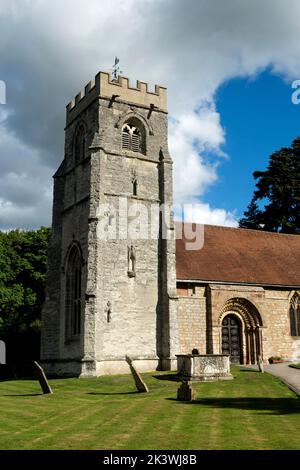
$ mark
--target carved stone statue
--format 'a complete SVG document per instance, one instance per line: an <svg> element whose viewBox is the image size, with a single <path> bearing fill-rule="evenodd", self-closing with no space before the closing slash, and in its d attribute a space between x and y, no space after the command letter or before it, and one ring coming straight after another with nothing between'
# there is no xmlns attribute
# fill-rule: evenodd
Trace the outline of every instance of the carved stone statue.
<svg viewBox="0 0 300 470"><path fill-rule="evenodd" d="M135 277L135 275L136 255L135 247L132 244L129 248L128 246L128 276L131 277Z"/></svg>

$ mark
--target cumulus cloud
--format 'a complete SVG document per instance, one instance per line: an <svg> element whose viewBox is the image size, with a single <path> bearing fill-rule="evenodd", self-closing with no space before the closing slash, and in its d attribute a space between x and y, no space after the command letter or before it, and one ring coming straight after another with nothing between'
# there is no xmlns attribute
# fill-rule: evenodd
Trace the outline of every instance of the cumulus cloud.
<svg viewBox="0 0 300 470"><path fill-rule="evenodd" d="M175 212L175 218L181 220L183 219L187 222L193 222L195 223L206 224L228 226L236 227L238 224L236 218L236 213L228 211L221 209L211 207L210 204L201 202L195 199L191 199L191 200L183 205L181 212Z"/></svg>
<svg viewBox="0 0 300 470"><path fill-rule="evenodd" d="M217 170L218 162L212 163L205 159L205 151L212 151L216 154L223 155L220 149L225 140L224 133L220 123L220 117L212 105L205 104L196 112L181 115L175 120L171 120L169 128L169 146L171 154L174 160L174 173L175 203L183 203L196 195L201 196L209 186L217 181Z"/></svg>
<svg viewBox="0 0 300 470"><path fill-rule="evenodd" d="M0 123L0 227L15 226L37 226L51 221L51 176L63 157L64 107L100 69L109 69L116 54L121 57L124 74L130 77L168 86L170 121L170 147L174 160L174 187L176 202L199 201L207 189L218 182L218 168L223 158L222 149L225 139L220 117L214 103L215 90L225 81L238 76L254 76L267 66L288 81L300 76L300 43L298 38L300 5L298 0L291 0L287 3L283 0L226 0L189 0L188 4L183 0L89 0L88 5L82 0L22 0L22 9L18 0L3 0L0 4L0 79L6 82L7 106L0 105L0 111L7 110ZM235 224L234 208L228 208L228 212L202 203L202 217L208 223ZM205 157L208 151L215 159Z"/></svg>

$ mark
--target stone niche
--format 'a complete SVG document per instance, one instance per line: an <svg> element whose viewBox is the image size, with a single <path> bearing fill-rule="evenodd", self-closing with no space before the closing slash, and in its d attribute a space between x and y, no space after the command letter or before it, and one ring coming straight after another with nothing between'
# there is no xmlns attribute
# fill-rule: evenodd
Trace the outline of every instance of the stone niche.
<svg viewBox="0 0 300 470"><path fill-rule="evenodd" d="M196 380L200 381L221 380L227 380L234 379L230 372L230 364L229 355L219 354L204 355L194 354L189 354L185 355L177 355L177 375L183 380Z"/></svg>

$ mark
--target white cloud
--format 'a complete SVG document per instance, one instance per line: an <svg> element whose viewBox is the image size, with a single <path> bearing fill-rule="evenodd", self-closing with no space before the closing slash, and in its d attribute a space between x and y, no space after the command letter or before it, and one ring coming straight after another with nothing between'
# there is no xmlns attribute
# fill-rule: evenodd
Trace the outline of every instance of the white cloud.
<svg viewBox="0 0 300 470"><path fill-rule="evenodd" d="M175 203L184 202L191 197L203 194L207 188L217 180L217 162L211 163L205 160L201 153L208 151L214 151L220 154L220 147L224 140L224 133L220 124L220 117L211 106L206 105L197 112L182 115L176 120L171 120L169 128L169 146L170 152L174 160L174 183Z"/></svg>
<svg viewBox="0 0 300 470"><path fill-rule="evenodd" d="M45 222L45 213L50 224L51 175L63 157L64 107L99 70L110 67L116 54L121 57L121 68L126 76L168 86L170 114L175 120L170 127L170 146L175 162L175 200L183 202L202 196L207 189L218 181L218 167L225 137L218 113L214 106L214 95L221 83L235 76L254 76L267 66L289 81L300 77L300 52L299 29L300 4L298 0L243 0L142 0L89 0L88 4L82 0L22 0L22 9L18 0L2 0L0 7L0 60L1 66L0 79L6 81L7 107L10 111L0 125L0 166L1 184L0 227L7 223L37 225ZM202 204L208 222L231 220L233 207L221 217L219 209ZM216 154L215 160L206 160L206 150Z"/></svg>
<svg viewBox="0 0 300 470"><path fill-rule="evenodd" d="M202 224L220 225L224 226L237 227L238 224L236 218L236 214L233 212L229 212L223 209L213 208L207 203L200 203L196 200L192 200L184 205L184 221Z"/></svg>

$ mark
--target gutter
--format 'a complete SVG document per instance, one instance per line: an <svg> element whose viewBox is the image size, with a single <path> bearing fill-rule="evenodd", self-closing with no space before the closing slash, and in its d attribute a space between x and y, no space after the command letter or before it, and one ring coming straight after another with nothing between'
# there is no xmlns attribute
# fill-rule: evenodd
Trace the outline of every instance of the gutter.
<svg viewBox="0 0 300 470"><path fill-rule="evenodd" d="M300 289L300 285L295 286L291 285L273 284L248 283L247 282L223 281L208 280L188 279L176 279L176 283L204 284L225 285L249 286L260 287L264 287L281 288L297 290Z"/></svg>

